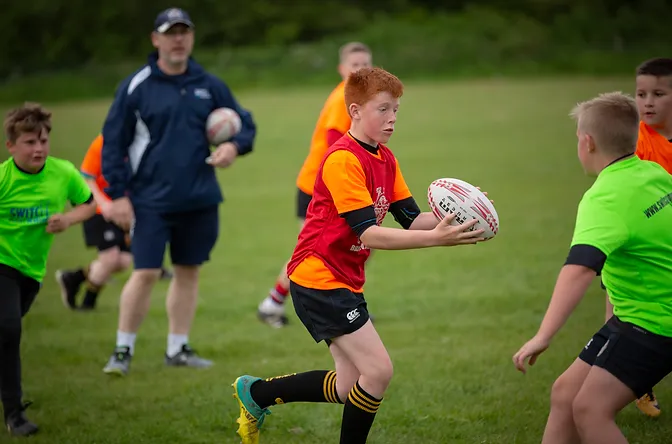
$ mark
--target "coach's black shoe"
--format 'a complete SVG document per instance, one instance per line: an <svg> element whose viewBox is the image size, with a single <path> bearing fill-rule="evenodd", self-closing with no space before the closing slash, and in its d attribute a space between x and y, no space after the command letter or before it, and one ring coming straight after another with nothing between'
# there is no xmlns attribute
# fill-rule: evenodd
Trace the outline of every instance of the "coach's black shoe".
<svg viewBox="0 0 672 444"><path fill-rule="evenodd" d="M55 278L61 290L61 296L63 303L66 308L73 309L77 308L76 299L77 295L84 280L83 276L78 276L82 273L61 270L57 270L55 274Z"/></svg>
<svg viewBox="0 0 672 444"><path fill-rule="evenodd" d="M6 416L5 421L8 432L13 436L27 436L32 435L38 432L38 426L27 419L24 412L32 403L30 402L26 402L18 409L11 412Z"/></svg>

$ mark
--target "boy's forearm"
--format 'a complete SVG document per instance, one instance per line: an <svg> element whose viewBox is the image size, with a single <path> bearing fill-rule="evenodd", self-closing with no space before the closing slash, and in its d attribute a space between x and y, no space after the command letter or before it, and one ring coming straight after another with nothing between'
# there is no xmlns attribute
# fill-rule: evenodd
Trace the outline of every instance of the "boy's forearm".
<svg viewBox="0 0 672 444"><path fill-rule="evenodd" d="M566 322L571 314L583 297L585 293L595 276L595 271L589 268L578 265L565 265L562 269L558 277L549 306L537 334L547 340L550 341Z"/></svg>
<svg viewBox="0 0 672 444"><path fill-rule="evenodd" d="M419 214L409 227L410 230L433 230L438 224L440 222L434 214L430 212L424 212Z"/></svg>
<svg viewBox="0 0 672 444"><path fill-rule="evenodd" d="M365 231L360 237L361 241L369 248L383 250L399 250L423 248L434 246L433 237L431 231L421 230L406 230L376 226L372 226Z"/></svg>
<svg viewBox="0 0 672 444"><path fill-rule="evenodd" d="M86 179L87 184L91 191L94 198L95 202L98 206L102 206L105 203L109 201L109 199L100 189L95 181L90 179Z"/></svg>
<svg viewBox="0 0 672 444"><path fill-rule="evenodd" d="M79 205L75 207L64 215L68 216L67 217L70 225L80 223L92 217L96 212L96 205L95 201L90 203Z"/></svg>

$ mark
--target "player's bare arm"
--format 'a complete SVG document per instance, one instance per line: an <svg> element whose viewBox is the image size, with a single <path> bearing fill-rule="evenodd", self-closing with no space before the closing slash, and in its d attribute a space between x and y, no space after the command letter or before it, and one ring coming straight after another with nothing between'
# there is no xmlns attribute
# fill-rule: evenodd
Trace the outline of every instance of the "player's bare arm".
<svg viewBox="0 0 672 444"><path fill-rule="evenodd" d="M412 223L409 228L409 230L433 230L437 226L440 221L432 212L423 212L418 215Z"/></svg>
<svg viewBox="0 0 672 444"><path fill-rule="evenodd" d="M95 203L100 209L103 215L107 219L109 219L109 213L111 202L109 198L104 194L97 184L95 180L87 178L84 179L91 190Z"/></svg>
<svg viewBox="0 0 672 444"><path fill-rule="evenodd" d="M525 373L525 361L530 358L529 364L533 366L539 354L546 350L552 339L566 322L571 314L579 303L595 277L596 273L593 269L584 266L570 264L563 267L559 275L546 313L537 334L520 349L513 357L513 362L518 370Z"/></svg>
<svg viewBox="0 0 672 444"><path fill-rule="evenodd" d="M56 214L50 217L47 224L47 232L52 233L59 233L65 231L70 226L85 221L94 215L96 211L96 204L94 201L77 206L70 211L63 214Z"/></svg>
<svg viewBox="0 0 672 444"><path fill-rule="evenodd" d="M455 216L448 215L431 230L406 230L377 226L370 226L360 237L361 241L370 248L385 250L396 250L425 248L437 246L450 246L472 244L485 240L481 236L485 230L468 231L479 221L474 219L460 225L450 225Z"/></svg>

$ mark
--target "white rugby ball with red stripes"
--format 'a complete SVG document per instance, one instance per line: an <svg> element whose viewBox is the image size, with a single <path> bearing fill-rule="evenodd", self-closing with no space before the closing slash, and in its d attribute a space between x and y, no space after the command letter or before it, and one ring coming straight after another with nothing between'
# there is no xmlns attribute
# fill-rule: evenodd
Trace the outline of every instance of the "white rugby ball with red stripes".
<svg viewBox="0 0 672 444"><path fill-rule="evenodd" d="M442 178L432 182L428 189L428 200L431 211L441 220L449 213L457 215L451 225L458 225L477 218L478 223L473 226L473 230L484 229L483 237L487 240L492 238L499 232L499 217L493 204L481 191L474 186L462 180L451 178Z"/></svg>
<svg viewBox="0 0 672 444"><path fill-rule="evenodd" d="M208 139L211 144L216 146L227 141L240 132L242 125L241 119L237 112L229 108L224 107L213 110L209 115L206 122L206 127Z"/></svg>

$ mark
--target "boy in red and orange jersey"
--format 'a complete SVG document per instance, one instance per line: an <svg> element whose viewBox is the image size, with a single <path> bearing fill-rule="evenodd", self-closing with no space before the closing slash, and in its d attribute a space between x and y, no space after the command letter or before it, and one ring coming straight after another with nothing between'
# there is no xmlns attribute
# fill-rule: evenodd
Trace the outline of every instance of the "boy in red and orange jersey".
<svg viewBox="0 0 672 444"><path fill-rule="evenodd" d="M350 130L327 150L316 177L312 202L288 268L291 296L297 315L316 342L325 341L333 357L336 371L318 370L266 379L246 375L237 378L233 385L240 409L238 432L244 444L259 443L259 431L270 406L292 402L344 403L340 442L351 444L365 443L386 389L392 377L392 362L370 318L362 290L365 281L364 268L371 249L396 250L471 244L481 241L483 230L472 230L475 220L459 225L451 225L454 214L439 222L432 212L421 212L406 185L394 154L385 146L393 132L403 86L397 77L379 68L363 68L349 76L345 85L344 94L348 112L352 119ZM381 227L382 221L389 211L404 229Z"/></svg>

